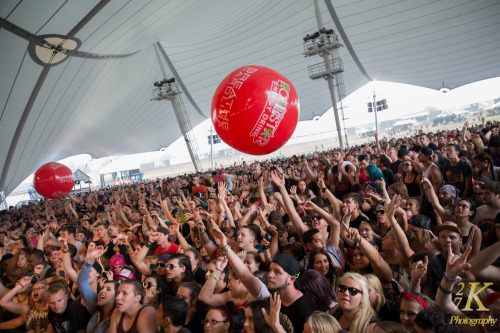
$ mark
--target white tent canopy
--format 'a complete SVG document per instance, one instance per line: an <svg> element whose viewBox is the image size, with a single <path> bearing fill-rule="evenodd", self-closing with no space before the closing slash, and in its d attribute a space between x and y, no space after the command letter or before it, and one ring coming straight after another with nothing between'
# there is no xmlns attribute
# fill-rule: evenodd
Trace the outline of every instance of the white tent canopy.
<svg viewBox="0 0 500 333"><path fill-rule="evenodd" d="M84 152L96 158L152 151L168 146L182 135L169 102L151 100L152 83L164 79L153 46L159 42L168 59L161 61L169 78L175 77L182 89L184 102L193 128L209 117L213 93L222 79L234 69L251 64L273 68L291 80L298 92L301 108L300 120L308 120L327 111L332 105L325 80L310 80L306 66L323 62L319 57L303 57L303 37L318 30L313 1L223 0L144 1L76 0L5 0L0 2L0 78L0 190L7 195L27 176L44 163ZM343 62L345 88L347 95L373 79L403 83L438 89L444 84L451 89L480 80L500 76L499 40L500 36L500 2L496 0L471 1L467 0L363 0L357 1L325 0L318 2L324 27L335 30L342 45L339 54Z"/></svg>

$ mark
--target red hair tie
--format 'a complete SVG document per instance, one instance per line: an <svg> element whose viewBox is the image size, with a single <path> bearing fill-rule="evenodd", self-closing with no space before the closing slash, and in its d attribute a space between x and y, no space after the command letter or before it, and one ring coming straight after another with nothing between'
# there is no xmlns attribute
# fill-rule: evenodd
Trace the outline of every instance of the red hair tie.
<svg viewBox="0 0 500 333"><path fill-rule="evenodd" d="M407 292L405 292L400 296L405 297L406 297L409 302L411 302L412 298L416 300L424 309L427 309L428 307L425 301L421 298L417 296L411 294Z"/></svg>

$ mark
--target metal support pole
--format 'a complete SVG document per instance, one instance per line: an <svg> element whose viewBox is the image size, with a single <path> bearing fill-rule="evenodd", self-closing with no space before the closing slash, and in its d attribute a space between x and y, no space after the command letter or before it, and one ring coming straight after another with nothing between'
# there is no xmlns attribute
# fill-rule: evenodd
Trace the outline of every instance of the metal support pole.
<svg viewBox="0 0 500 333"><path fill-rule="evenodd" d="M376 97L375 88L373 84L373 108L375 116L375 120L376 130L377 136L378 134L378 125L377 112Z"/></svg>
<svg viewBox="0 0 500 333"><path fill-rule="evenodd" d="M210 131L210 145L211 151L210 155L211 165L211 169L213 172L214 168L214 162L213 145L213 127L211 124Z"/></svg>
<svg viewBox="0 0 500 333"><path fill-rule="evenodd" d="M330 93L335 120L338 136L340 148L344 150L344 145L342 135L341 128L337 106L336 98L335 93L335 87L332 76L328 74L327 80ZM323 29L323 24L321 14L319 7L318 0L314 0L315 12L318 30ZM325 52L321 55L324 61L326 71L330 71L331 67L330 66L330 61L329 52ZM323 34L320 34L321 38L323 38ZM323 44L325 42L322 40Z"/></svg>
<svg viewBox="0 0 500 333"><path fill-rule="evenodd" d="M188 135L188 131L192 128L186 128L186 125L182 118L181 111L182 113L181 107L175 98L170 99L178 123L185 142L194 167L197 172L201 172L201 166L194 150L192 144ZM165 69L161 60L160 54L158 49L161 45L157 42L154 46L158 62L164 77L164 79L168 79Z"/></svg>

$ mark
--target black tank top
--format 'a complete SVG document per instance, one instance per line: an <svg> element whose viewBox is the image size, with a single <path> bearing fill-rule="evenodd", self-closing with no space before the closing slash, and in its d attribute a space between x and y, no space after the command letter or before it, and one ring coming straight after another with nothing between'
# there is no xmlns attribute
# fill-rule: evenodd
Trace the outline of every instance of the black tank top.
<svg viewBox="0 0 500 333"><path fill-rule="evenodd" d="M409 197L421 196L420 195L421 193L419 183L418 185L416 181L417 177L416 175L411 183L407 183L403 181L407 189Z"/></svg>

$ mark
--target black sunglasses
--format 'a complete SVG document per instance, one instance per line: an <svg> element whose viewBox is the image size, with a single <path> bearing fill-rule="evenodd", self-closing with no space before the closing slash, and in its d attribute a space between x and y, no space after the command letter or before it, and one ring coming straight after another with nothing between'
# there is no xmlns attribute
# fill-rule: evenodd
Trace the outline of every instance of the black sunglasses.
<svg viewBox="0 0 500 333"><path fill-rule="evenodd" d="M154 284L151 282L143 282L142 284L145 289L149 289L154 286L156 286L156 284Z"/></svg>
<svg viewBox="0 0 500 333"><path fill-rule="evenodd" d="M157 265L157 267L166 267L166 263L164 262L158 262Z"/></svg>
<svg viewBox="0 0 500 333"><path fill-rule="evenodd" d="M376 214L384 214L385 212L385 210L378 210L377 209Z"/></svg>
<svg viewBox="0 0 500 333"><path fill-rule="evenodd" d="M359 293L362 294L362 291L355 288L349 287L343 285L339 285L338 288L338 292L341 293L345 293L347 290L351 296L355 296Z"/></svg>

